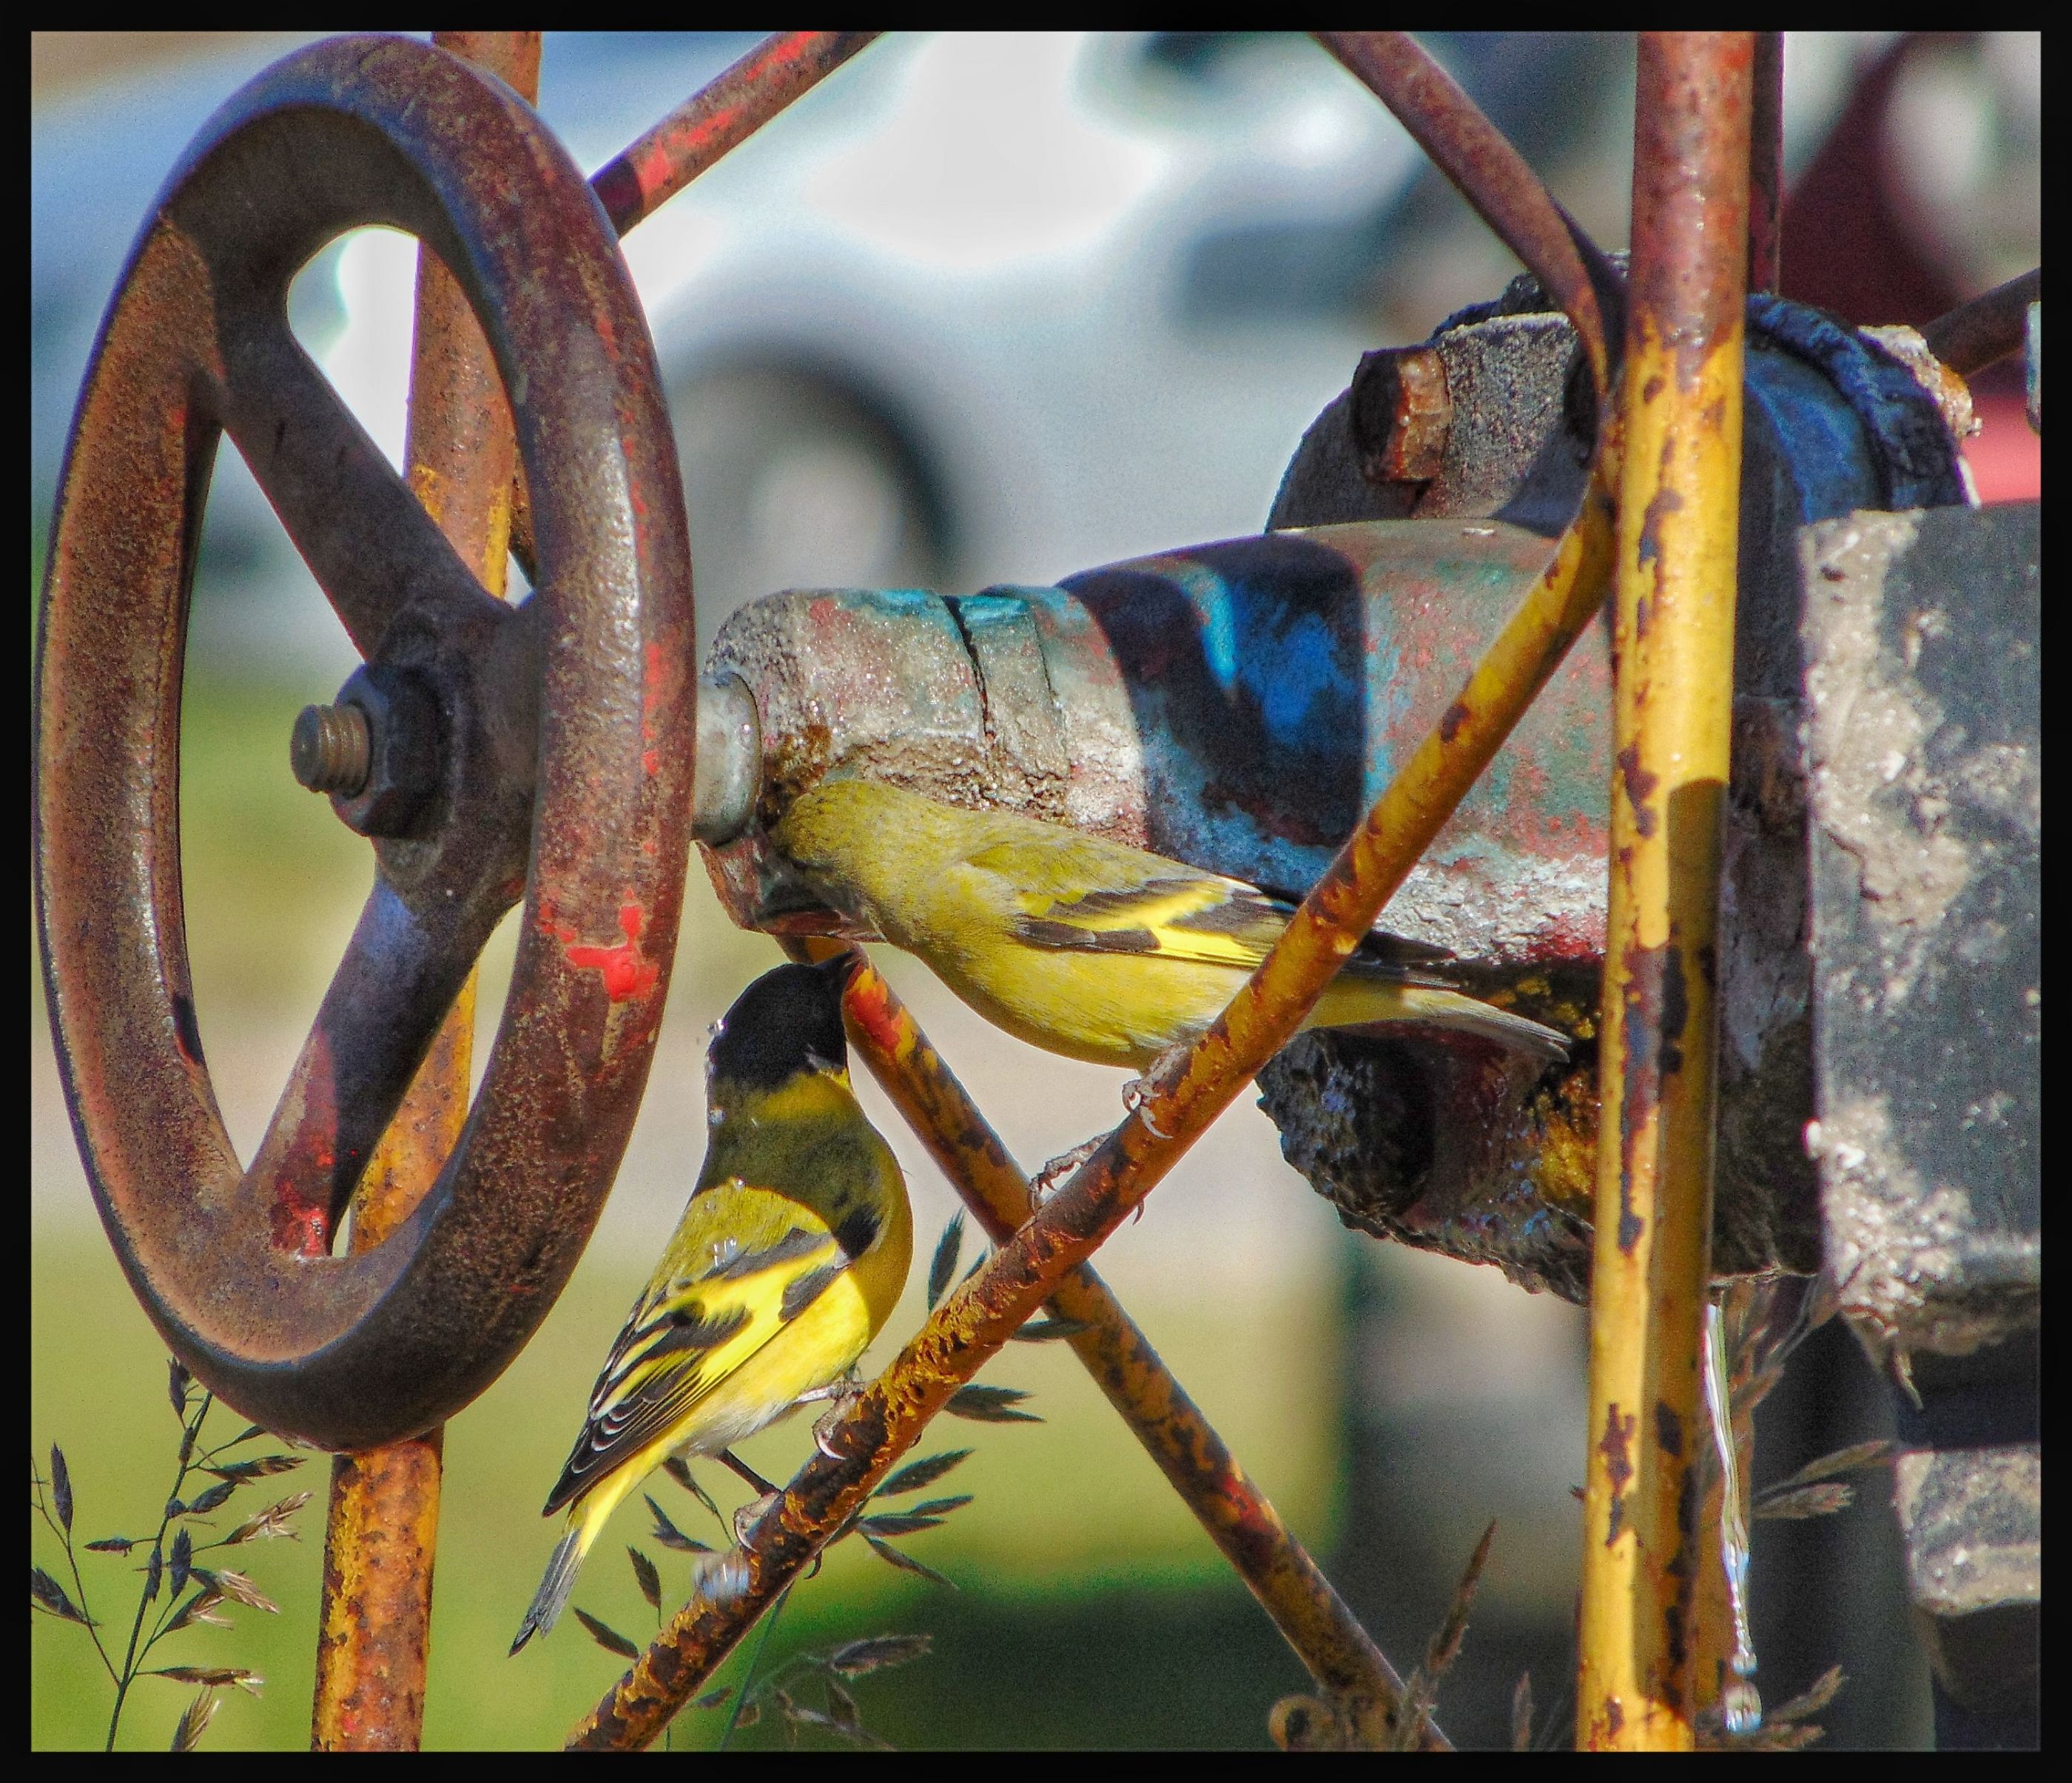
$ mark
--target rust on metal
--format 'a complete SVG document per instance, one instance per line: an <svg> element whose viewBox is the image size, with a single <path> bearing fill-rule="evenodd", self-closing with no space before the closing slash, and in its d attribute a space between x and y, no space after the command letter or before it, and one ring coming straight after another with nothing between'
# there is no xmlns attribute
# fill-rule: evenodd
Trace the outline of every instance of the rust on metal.
<svg viewBox="0 0 2072 1783"><path fill-rule="evenodd" d="M1780 31L1756 33L1751 89L1749 225L1748 286L1752 293L1774 293L1781 290L1782 217L1784 195L1782 138L1784 35Z"/></svg>
<svg viewBox="0 0 2072 1783"><path fill-rule="evenodd" d="M421 1737L442 1469L443 1426L414 1437L334 1459L330 1485L311 1729L313 1750L417 1750ZM467 1114L475 996L471 976L376 1153L353 1204L352 1247L356 1251L373 1249L409 1215L457 1142Z"/></svg>
<svg viewBox="0 0 2072 1783"><path fill-rule="evenodd" d="M2023 348L2028 308L2041 299L2040 266L1971 300L1926 325L1921 332L1930 351L1952 371L1967 378Z"/></svg>
<svg viewBox="0 0 2072 1783"><path fill-rule="evenodd" d="M660 208L668 199L882 34L875 31L779 33L767 39L598 170L590 183L615 230L622 236ZM512 493L511 549L521 567L534 580L532 506L521 466Z"/></svg>
<svg viewBox="0 0 2072 1783"><path fill-rule="evenodd" d="M1700 1335L1712 1214L1719 902L1731 731L1748 248L1753 33L1643 35L1638 59L1630 316L1622 389L1623 470L1619 487L1612 820L1592 1310L1590 1428L1605 1433L1589 1456L1577 1741L1585 1748L1688 1748L1702 1699L1692 1675L1692 1610L1700 1569L1694 1432L1701 1428Z"/></svg>
<svg viewBox="0 0 2072 1783"><path fill-rule="evenodd" d="M615 228L623 236L693 179L874 40L877 31L779 33L765 40L601 168L590 182Z"/></svg>
<svg viewBox="0 0 2072 1783"><path fill-rule="evenodd" d="M696 715L689 557L680 486L654 352L623 258L580 170L520 99L443 51L405 39L353 36L298 51L233 97L191 146L152 209L111 306L81 397L53 531L42 608L35 825L40 934L56 1050L90 1185L130 1284L173 1352L225 1401L263 1425L334 1448L361 1448L427 1431L491 1382L543 1319L587 1239L632 1125L666 994L686 862ZM257 1156L242 1169L218 1115L194 1016L179 895L177 756L186 596L210 464L227 429L369 664L408 671L438 689L438 790L419 833L375 840L376 885ZM540 593L520 610L495 600L294 343L285 320L287 282L328 239L370 221L414 232L455 279L493 351L536 509ZM332 1255L343 1208L501 914L526 898L508 1010L466 1132L434 1189L383 1245Z"/></svg>
<svg viewBox="0 0 2072 1783"><path fill-rule="evenodd" d="M1585 350L1601 406L1610 391L1623 321L1621 282L1616 269L1554 199L1516 150L1445 70L1405 32L1318 32L1318 41L1385 103L1418 144L1572 320Z"/></svg>
<svg viewBox="0 0 2072 1783"><path fill-rule="evenodd" d="M571 1747L636 1748L652 1740L918 1436L928 1420L1133 1210L1258 1067L1289 1035L1601 605L1612 566L1616 435L1600 405L1601 436L1580 509L1544 572L1462 688L1449 736L1429 733L1308 898L1270 956L1184 1062L1101 1144L1060 1191L944 1303L881 1378L850 1401L829 1428L825 1444L744 1534L740 1587L719 1600L695 1598L570 1736ZM1593 364L1608 376L1608 355Z"/></svg>
<svg viewBox="0 0 2072 1783"><path fill-rule="evenodd" d="M1518 525L1420 520L1332 525L1172 550L1083 573L1053 589L1013 588L950 599L904 591L792 590L747 603L721 628L707 662L746 683L758 712L767 817L832 770L865 774L955 804L1018 810L1259 884L1303 886L1314 881L1402 761L1445 715L1460 684L1547 565L1548 539ZM1506 972L1584 972L1593 1000L1601 947L1610 680L1606 652L1595 640L1574 651L1389 907L1392 927ZM746 927L803 933L809 920L838 933L842 925L753 833L705 857L730 914Z"/></svg>
<svg viewBox="0 0 2072 1783"><path fill-rule="evenodd" d="M442 1468L443 1426L417 1436L334 1459L330 1488L311 1736L314 1750L417 1750L421 1734ZM471 975L376 1152L354 1201L351 1244L356 1253L383 1243L414 1210L458 1142L467 1114L476 985Z"/></svg>
<svg viewBox="0 0 2072 1783"><path fill-rule="evenodd" d="M338 1456L332 1464L310 1748L319 1751L417 1750L421 1736L428 1658L432 1567L439 1511L443 1430L443 1426L426 1435L361 1454Z"/></svg>
<svg viewBox="0 0 2072 1783"><path fill-rule="evenodd" d="M1433 347L1422 345L1377 350L1363 355L1351 384L1352 425L1365 476L1374 483L1429 483L1443 469L1453 412L1443 359Z"/></svg>
<svg viewBox="0 0 2072 1783"><path fill-rule="evenodd" d="M421 1737L442 1464L442 1428L334 1460L331 1477L310 1744L317 1750L417 1750ZM487 593L505 594L516 444L512 418L493 355L460 286L433 253L419 253L405 455L408 482L426 511ZM467 1113L476 985L471 972L374 1154L352 1202L351 1250L369 1252L390 1237L423 1200L458 1141ZM537 31L434 33L436 46L495 75L529 103L536 102L541 46Z"/></svg>
<svg viewBox="0 0 2072 1783"><path fill-rule="evenodd" d="M1361 1744L1378 1745L1387 1737L1404 1693L1401 1678L1092 1267L1083 1264L1064 1275L1048 1304L1060 1317L1087 1328L1065 1340L1289 1641L1332 1706L1334 1723ZM845 1000L853 1045L996 1244L1008 1243L1033 1210L1028 1181L983 1115L891 987L865 959ZM826 957L832 943L789 943L794 957ZM1423 1743L1428 1749L1448 1749L1443 1732L1428 1723Z"/></svg>

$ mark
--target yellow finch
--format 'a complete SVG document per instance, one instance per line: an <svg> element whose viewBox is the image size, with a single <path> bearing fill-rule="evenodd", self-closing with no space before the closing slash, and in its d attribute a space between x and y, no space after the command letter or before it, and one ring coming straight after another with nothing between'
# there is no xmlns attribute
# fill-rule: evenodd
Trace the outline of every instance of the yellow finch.
<svg viewBox="0 0 2072 1783"><path fill-rule="evenodd" d="M511 1650L553 1625L583 1559L618 1503L669 1454L721 1454L849 1372L891 1313L909 1270L912 1226L902 1174L889 1147L866 1120L851 1091L840 1005L856 959L847 953L819 966L784 965L758 979L727 1012L711 1046L708 1063L710 1135L705 1161L679 1226L615 1342L594 1390L585 1425L544 1512L569 1507L568 1525Z"/></svg>
<svg viewBox="0 0 2072 1783"><path fill-rule="evenodd" d="M1174 1045L1190 1041L1212 1022L1286 927L1296 906L1287 898L1136 848L1014 814L963 810L878 782L845 778L825 779L791 803L771 834L775 846L838 910L923 959L968 1004L1008 1032L1045 1049L1092 1062L1146 1068ZM1433 969L1445 952L1376 931L1370 934L1324 993L1304 1025L1338 1027L1409 1021L1474 1033L1544 1061L1566 1058L1568 1043L1556 1031L1465 996Z"/></svg>

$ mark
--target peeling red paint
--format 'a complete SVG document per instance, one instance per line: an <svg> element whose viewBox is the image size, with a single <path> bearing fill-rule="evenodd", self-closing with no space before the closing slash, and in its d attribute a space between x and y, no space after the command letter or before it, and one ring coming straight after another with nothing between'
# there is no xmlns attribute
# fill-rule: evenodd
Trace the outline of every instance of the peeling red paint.
<svg viewBox="0 0 2072 1783"><path fill-rule="evenodd" d="M329 1222L324 1208L302 1201L296 1193L294 1178L284 1176L278 1183L275 1202L269 1217L269 1235L275 1249L298 1255L314 1257L328 1255L330 1247Z"/></svg>
<svg viewBox="0 0 2072 1783"><path fill-rule="evenodd" d="M1567 914L1553 918L1537 938L1537 944L1548 961L1584 960L1595 962L1601 955L1604 942L1601 918L1589 924Z"/></svg>
<svg viewBox="0 0 2072 1783"><path fill-rule="evenodd" d="M653 990L659 979L660 964L639 953L638 943L646 917L638 902L628 902L621 906L619 921L627 939L620 945L605 947L574 943L572 931L551 931L562 943L566 959L577 968L599 971L607 996L615 1003L646 996Z"/></svg>

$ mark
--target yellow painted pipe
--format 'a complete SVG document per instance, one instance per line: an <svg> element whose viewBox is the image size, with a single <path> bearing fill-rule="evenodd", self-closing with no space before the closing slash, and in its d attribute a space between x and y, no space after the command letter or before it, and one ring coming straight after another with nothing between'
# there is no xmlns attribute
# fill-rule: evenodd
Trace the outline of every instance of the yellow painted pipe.
<svg viewBox="0 0 2072 1783"><path fill-rule="evenodd" d="M1709 1248L1715 1105L1718 910L1732 706L1749 209L1752 33L1645 34L1638 53L1634 214L1615 585L1614 746L1591 1333L1591 1375L1577 1744L1585 1749L1688 1749L1698 1707L1693 1613L1704 1555L1695 1473L1704 1451L1700 1344Z"/></svg>

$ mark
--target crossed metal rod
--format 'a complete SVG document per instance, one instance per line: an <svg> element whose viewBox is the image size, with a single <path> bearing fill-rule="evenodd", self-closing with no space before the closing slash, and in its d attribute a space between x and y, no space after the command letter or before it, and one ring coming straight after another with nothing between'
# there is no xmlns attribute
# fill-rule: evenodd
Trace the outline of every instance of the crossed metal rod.
<svg viewBox="0 0 2072 1783"><path fill-rule="evenodd" d="M719 1602L695 1597L569 1738L570 1747L639 1747L651 1741L905 1453L935 1413L1088 1259L1287 1039L1602 603L1611 563L1611 502L1600 474L1554 561L1435 729L1313 890L1267 959L1175 1074L1115 1129L1059 1192L942 1304L883 1375L847 1403L799 1474L744 1534L745 1584ZM1260 1553L1298 1571L1292 1544L1268 1539ZM867 1036L866 980L849 1005ZM1329 1677L1326 1662L1302 1653L1314 1676ZM1255 1592L1279 1591L1247 1571Z"/></svg>
<svg viewBox="0 0 2072 1783"><path fill-rule="evenodd" d="M1066 1340L1157 1465L1264 1608L1322 1691L1338 1723L1363 1744L1383 1737L1400 1706L1404 1685L1393 1667L1092 1267L1083 1263L1065 1272L1047 1304L1060 1317L1082 1328ZM1034 1205L1029 1182L984 1115L893 989L866 960L845 1000L852 1039L876 1078L996 1244L1005 1244L1029 1220ZM1426 1749L1451 1749L1444 1735L1428 1721L1420 1743ZM830 943L793 943L789 951L824 958Z"/></svg>

